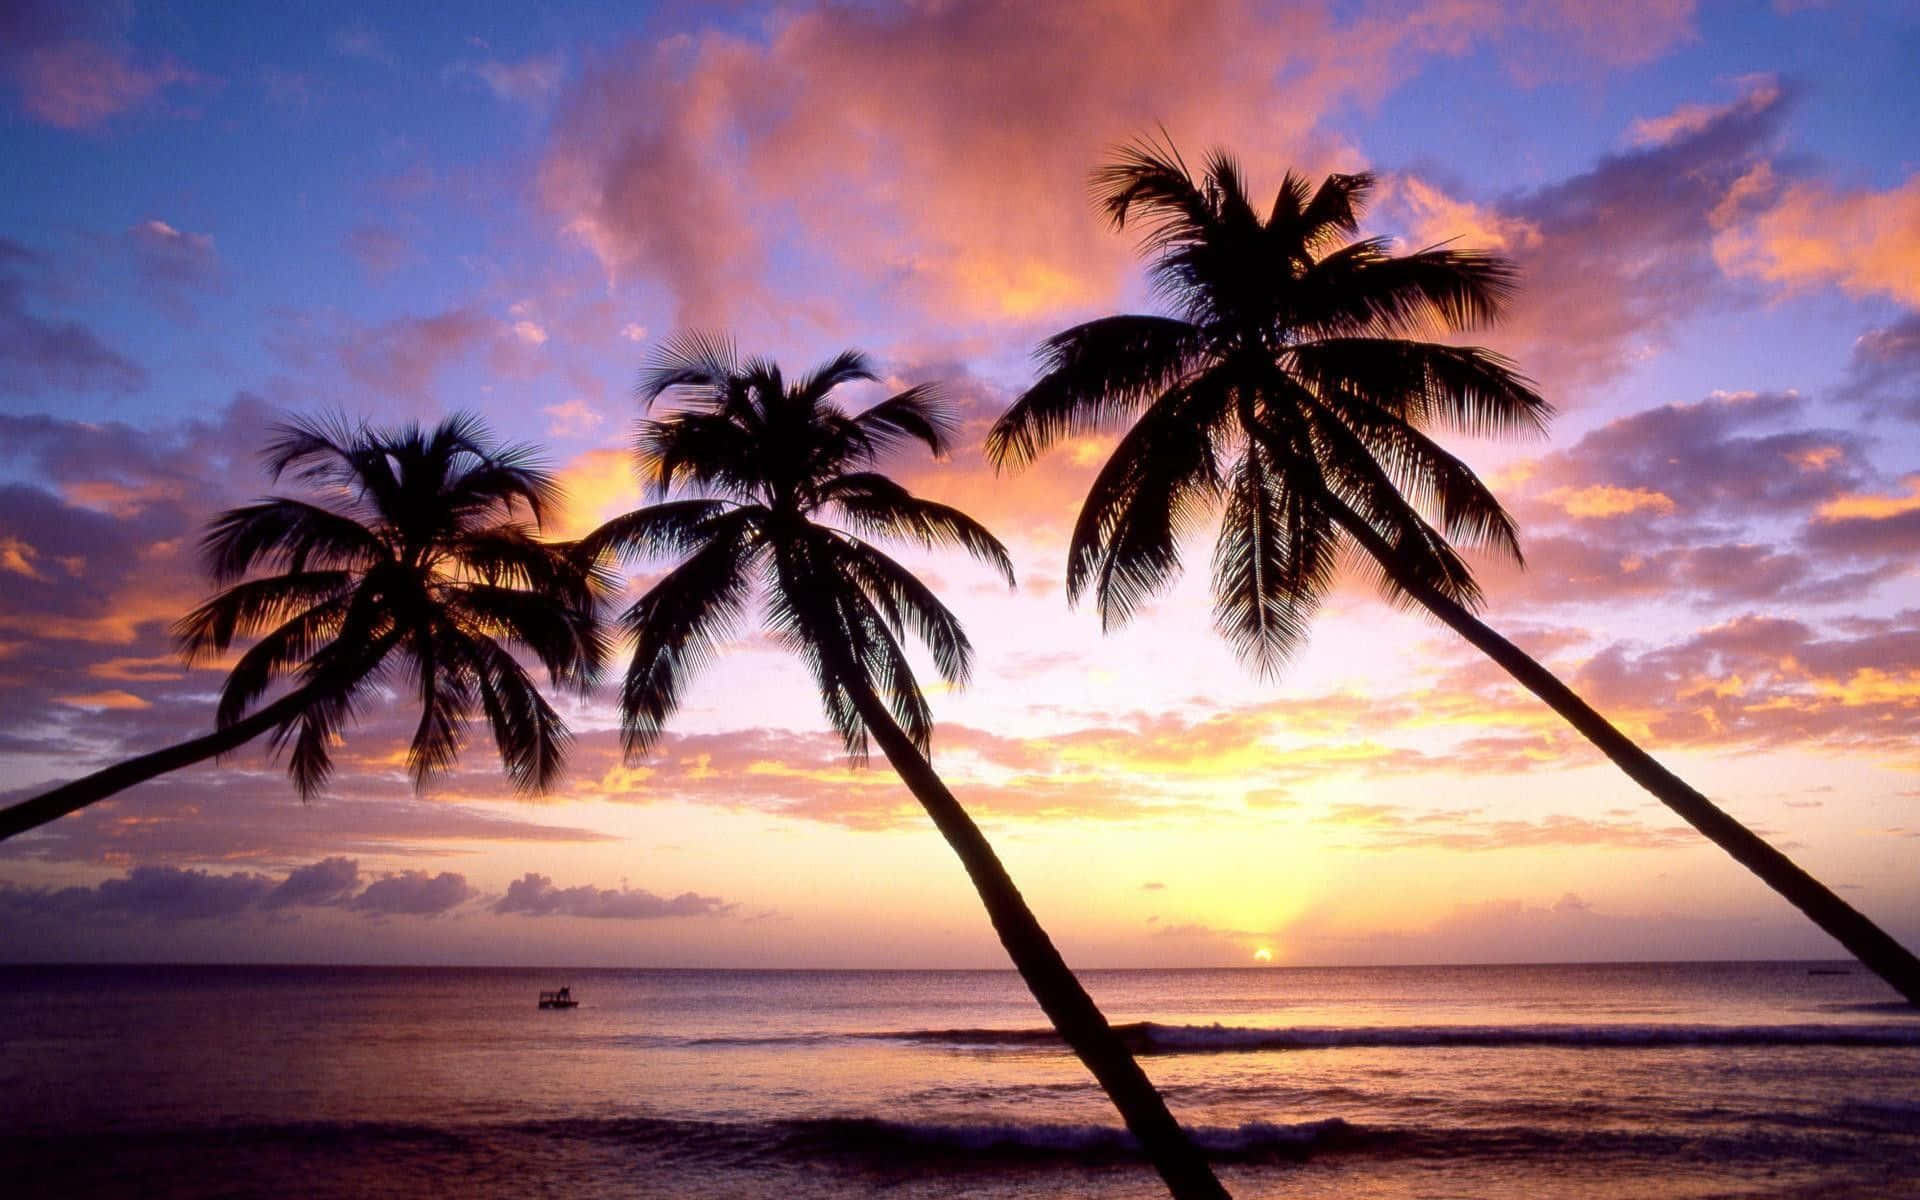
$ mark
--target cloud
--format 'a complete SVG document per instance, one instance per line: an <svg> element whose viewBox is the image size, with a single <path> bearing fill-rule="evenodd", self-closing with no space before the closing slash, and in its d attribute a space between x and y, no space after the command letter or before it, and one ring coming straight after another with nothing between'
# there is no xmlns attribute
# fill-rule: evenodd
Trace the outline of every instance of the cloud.
<svg viewBox="0 0 1920 1200"><path fill-rule="evenodd" d="M58 6L29 3L8 6L11 11L0 20L0 65L19 94L21 106L31 118L67 131L95 129L115 117L142 107L171 87L206 83L205 78L169 55L146 55L133 50L115 30L98 39L42 22L33 15Z"/></svg>
<svg viewBox="0 0 1920 1200"><path fill-rule="evenodd" d="M826 275L844 292L920 308L950 324L1031 322L1110 303L1132 278L1127 246L1104 229L1084 200L1085 174L1116 144L1161 126L1180 136L1238 147L1261 180L1284 163L1312 172L1356 166L1351 151L1320 129L1321 116L1341 104L1376 99L1423 55L1468 53L1479 41L1520 33L1612 51L1631 61L1672 40L1690 4L1623 5L1598 18L1579 5L1535 3L1516 21L1495 6L1441 3L1341 20L1324 4L1205 0L1182 4L992 0L974 4L838 5L782 9L759 31L705 28L625 44L589 60L561 97L538 183L548 210L620 280L643 276L670 289L681 324L732 324L770 302L775 259L805 262L807 287L816 293Z"/></svg>
<svg viewBox="0 0 1920 1200"><path fill-rule="evenodd" d="M335 388L352 397L355 408L365 408L368 396L405 402L416 415L438 411L441 406L435 389L446 372L478 363L495 376L525 378L541 369L536 345L525 330L470 303L420 315L405 315L367 324L338 312L283 312L266 342L287 365L316 377L306 387L323 394Z"/></svg>
<svg viewBox="0 0 1920 1200"><path fill-rule="evenodd" d="M1741 92L1735 100L1721 105L1686 103L1663 115L1636 119L1628 129L1627 140L1635 146L1662 146L1698 134L1731 115L1759 113L1780 100L1781 88L1779 78L1769 75L1749 75L1733 80Z"/></svg>
<svg viewBox="0 0 1920 1200"><path fill-rule="evenodd" d="M189 319L192 315L190 292L211 288L218 283L220 263L212 234L181 231L163 220L148 218L127 232L124 239L130 249L136 274L154 303L163 310L180 319Z"/></svg>
<svg viewBox="0 0 1920 1200"><path fill-rule="evenodd" d="M565 76L565 62L558 53L531 57L515 62L493 60L457 62L447 67L442 77L449 79L469 78L479 80L498 100L531 105L545 101L559 89Z"/></svg>
<svg viewBox="0 0 1920 1200"><path fill-rule="evenodd" d="M551 418L546 431L548 437L565 438L587 437L595 433L604 422L604 415L585 401L576 398L557 405L544 406L541 411Z"/></svg>
<svg viewBox="0 0 1920 1200"><path fill-rule="evenodd" d="M361 26L334 31L328 38L328 44L333 52L343 57L360 61L388 65L392 65L394 58L383 35L377 31Z"/></svg>
<svg viewBox="0 0 1920 1200"><path fill-rule="evenodd" d="M1351 831L1355 844L1377 849L1432 848L1477 851L1520 848L1590 846L1644 850L1693 847L1699 843L1699 835L1688 827L1676 826L1653 828L1632 820L1600 820L1555 813L1535 820L1491 818L1479 810L1442 811L1383 804L1341 803L1315 819L1317 823Z"/></svg>
<svg viewBox="0 0 1920 1200"><path fill-rule="evenodd" d="M371 276L382 277L389 275L417 257L408 239L391 230L374 226L362 226L350 231L345 240L345 248Z"/></svg>
<svg viewBox="0 0 1920 1200"><path fill-rule="evenodd" d="M0 395L35 396L51 392L99 392L132 393L147 387L149 373L141 366L104 343L94 332L78 322L46 318L33 313L28 294L28 272L44 273L49 267L38 254L0 237Z"/></svg>
<svg viewBox="0 0 1920 1200"><path fill-rule="evenodd" d="M451 872L429 875L426 871L411 870L379 878L370 884L347 905L353 911L373 916L415 915L422 916L442 915L468 900L474 893L463 875Z"/></svg>
<svg viewBox="0 0 1920 1200"><path fill-rule="evenodd" d="M641 889L606 889L583 885L563 889L555 887L550 877L530 872L509 885L506 895L491 908L496 913L541 917L558 915L588 918L629 920L728 914L735 906L715 898L688 891L671 898L663 898Z"/></svg>
<svg viewBox="0 0 1920 1200"><path fill-rule="evenodd" d="M262 906L270 911L295 906L323 906L345 904L358 888L360 875L357 861L348 858L336 856L292 870L282 882L263 898Z"/></svg>
<svg viewBox="0 0 1920 1200"><path fill-rule="evenodd" d="M0 845L0 857L44 862L117 864L160 859L242 862L276 866L298 856L365 855L423 859L461 852L475 845L603 843L618 840L596 830L534 820L512 802L494 764L481 761L455 777L472 795L470 802L420 800L391 765L367 761L397 745L362 726L339 752L342 768L335 794L300 803L279 765L266 762L259 746L235 753L222 765L208 764L168 774ZM204 697L184 714L156 710L151 725L113 729L21 727L22 744L7 747L13 753L31 752L39 762L61 751L75 756L105 740L114 740L103 757L119 758L206 731L210 716ZM44 784L0 792L0 803L14 803L39 791ZM403 715L389 724L409 725Z"/></svg>
<svg viewBox="0 0 1920 1200"><path fill-rule="evenodd" d="M274 887L269 877L251 872L217 875L201 870L159 866L133 867L123 878L106 880L94 887L68 887L58 891L26 888L0 882L0 922L11 923L26 920L82 921L102 917L168 922L230 918L257 907Z"/></svg>
<svg viewBox="0 0 1920 1200"><path fill-rule="evenodd" d="M1728 273L1756 278L1794 288L1832 284L1853 295L1885 295L1911 307L1920 307L1920 174L1910 175L1901 185L1885 191L1836 189L1820 181L1803 180L1781 183L1764 162L1742 179L1740 194L1719 213L1720 229L1713 242L1714 256Z"/></svg>
<svg viewBox="0 0 1920 1200"><path fill-rule="evenodd" d="M1503 603L1565 609L1617 600L1684 599L1704 609L1737 610L1757 605L1857 603L1862 595L1909 572L1912 562L1899 548L1910 523L1912 482L1887 478L1875 465L1880 445L1869 432L1815 423L1816 406L1794 393L1721 393L1693 403L1670 404L1624 416L1594 429L1568 448L1516 466L1504 491L1525 532L1526 569L1495 561L1484 566L1482 578Z"/></svg>
<svg viewBox="0 0 1920 1200"><path fill-rule="evenodd" d="M1521 288L1505 322L1484 337L1519 360L1558 402L1573 390L1616 376L1656 351L1676 322L1710 304L1723 273L1710 248L1728 195L1764 161L1793 98L1791 89L1769 77L1752 77L1739 100L1726 106L1694 109L1656 123L1662 137L1600 160L1591 170L1557 183L1485 204L1458 197L1437 181L1415 173L1402 174L1386 192L1384 213L1398 216L1421 246L1459 236L1462 244L1501 248L1520 268Z"/></svg>
<svg viewBox="0 0 1920 1200"><path fill-rule="evenodd" d="M1920 422L1920 313L1910 313L1888 325L1871 329L1856 340L1849 359L1847 377L1841 398L1861 408L1870 419L1894 418Z"/></svg>

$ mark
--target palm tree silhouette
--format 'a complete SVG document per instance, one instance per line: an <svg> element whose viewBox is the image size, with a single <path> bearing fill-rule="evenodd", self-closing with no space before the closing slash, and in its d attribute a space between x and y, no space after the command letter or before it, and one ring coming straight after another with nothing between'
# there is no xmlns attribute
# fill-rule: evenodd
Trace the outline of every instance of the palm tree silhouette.
<svg viewBox="0 0 1920 1200"><path fill-rule="evenodd" d="M579 543L584 554L670 557L678 563L624 612L622 622L636 649L621 692L626 752L640 756L655 746L692 676L743 623L757 594L774 637L803 658L817 683L827 716L856 760L864 758L871 737L961 859L1008 953L1056 1029L1102 1085L1175 1196L1222 1197L1225 1191L1049 939L986 839L928 762L933 719L902 648L909 633L926 646L942 679L959 686L968 677L973 648L956 618L921 581L865 538L876 536L961 549L1013 581L1012 564L999 540L956 509L918 498L875 468L889 453L915 443L944 454L955 423L931 387L913 387L854 415L831 398L838 386L877 378L865 357L849 350L793 383L771 361L739 361L729 341L685 333L663 344L642 376L639 392L648 406L670 392L683 406L641 425L636 451L655 503L611 520Z"/></svg>
<svg viewBox="0 0 1920 1200"><path fill-rule="evenodd" d="M175 625L176 644L189 664L215 660L239 639L258 638L231 668L219 698L215 732L117 764L0 811L0 840L38 826L157 775L226 753L271 730L274 750L288 748L289 774L304 799L316 793L332 773L331 744L383 684L414 692L422 712L406 756L416 787L453 765L474 715L488 721L508 775L522 792L544 790L558 775L569 739L568 730L514 654L525 650L545 668L553 684L591 685L605 654L590 576L562 549L536 540L539 523L558 497L557 486L529 446L495 447L477 418L456 414L427 430L415 425L384 431L336 420L295 420L277 427L264 455L270 476L307 483L315 498L273 497L224 512L209 525L201 547L207 571L222 590ZM254 707L281 678L295 686L272 702Z"/></svg>
<svg viewBox="0 0 1920 1200"><path fill-rule="evenodd" d="M1468 329L1495 321L1515 286L1512 265L1491 253L1439 248L1395 256L1383 238L1350 239L1373 180L1367 175L1331 175L1316 189L1289 171L1267 217L1255 211L1235 160L1216 150L1197 181L1173 147L1144 141L1124 149L1094 176L1095 191L1116 228L1141 221L1152 287L1178 314L1109 316L1058 333L1041 348L1042 375L993 426L986 449L998 467L1023 467L1065 435L1135 420L1092 485L1071 538L1067 582L1070 600L1091 590L1106 628L1122 623L1179 569L1178 539L1193 520L1219 506L1224 510L1212 562L1216 627L1263 676L1277 669L1302 640L1349 547L1374 571L1391 602L1424 607L1504 668L1651 793L1768 883L1912 1002L1920 1005L1920 960L1858 911L1661 765L1528 655L1473 616L1481 594L1453 542L1521 558L1513 521L1474 473L1427 436L1432 427L1484 434L1543 430L1551 408L1505 358L1485 350L1420 340L1423 335Z"/></svg>

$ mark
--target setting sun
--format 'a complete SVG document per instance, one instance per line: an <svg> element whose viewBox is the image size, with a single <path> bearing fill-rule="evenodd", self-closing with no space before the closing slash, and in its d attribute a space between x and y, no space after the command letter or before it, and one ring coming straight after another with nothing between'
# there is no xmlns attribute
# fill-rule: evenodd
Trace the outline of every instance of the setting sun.
<svg viewBox="0 0 1920 1200"><path fill-rule="evenodd" d="M1264 964L1268 964L1272 962L1274 957L1273 951L1268 947L1262 946L1255 950L1253 955L1254 961Z"/></svg>

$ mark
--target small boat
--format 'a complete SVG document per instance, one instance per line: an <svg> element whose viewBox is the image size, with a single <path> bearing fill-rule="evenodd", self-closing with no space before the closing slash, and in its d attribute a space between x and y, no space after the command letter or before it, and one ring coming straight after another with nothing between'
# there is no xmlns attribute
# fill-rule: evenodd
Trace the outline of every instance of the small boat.
<svg viewBox="0 0 1920 1200"><path fill-rule="evenodd" d="M1808 970L1807 974L1810 976L1842 976L1852 974L1849 969L1813 968Z"/></svg>
<svg viewBox="0 0 1920 1200"><path fill-rule="evenodd" d="M577 1007L579 1002L570 995L570 987L563 987L555 991L544 991L540 993L538 1007L542 1009L560 1009Z"/></svg>

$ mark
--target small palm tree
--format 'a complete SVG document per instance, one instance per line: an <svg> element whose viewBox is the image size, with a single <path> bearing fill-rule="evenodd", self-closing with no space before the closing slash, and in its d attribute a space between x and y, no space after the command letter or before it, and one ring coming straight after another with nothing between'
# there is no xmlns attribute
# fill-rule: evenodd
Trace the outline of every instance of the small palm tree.
<svg viewBox="0 0 1920 1200"><path fill-rule="evenodd" d="M876 378L865 357L849 351L791 384L770 361L740 361L728 342L687 333L664 344L643 376L639 390L647 405L672 392L683 407L641 425L636 449L655 503L612 520L581 541L585 555L668 556L678 563L626 610L622 622L636 649L621 692L626 752L640 756L655 746L693 674L743 622L757 593L773 635L807 662L829 719L855 758L864 758L871 736L960 857L1007 951L1055 1027L1108 1093L1175 1196L1218 1197L1226 1193L1042 929L987 840L929 764L932 717L902 647L909 633L926 646L941 677L957 686L967 679L973 650L957 619L919 579L865 538L875 535L959 548L1014 580L1006 550L988 531L956 509L918 498L874 468L892 451L917 441L937 456L947 449L953 418L929 387L914 387L853 415L831 398L841 384Z"/></svg>
<svg viewBox="0 0 1920 1200"><path fill-rule="evenodd" d="M213 733L109 767L0 811L0 840L41 825L147 779L231 751L269 730L303 799L316 793L332 773L331 749L340 731L377 690L390 684L415 693L422 712L406 757L416 787L453 765L474 716L485 716L510 779L524 792L544 789L558 776L570 734L514 653L525 650L545 668L552 684L590 685L605 655L590 578L569 554L536 538L539 523L558 497L556 484L528 446L494 447L478 419L461 414L426 430L415 425L383 432L341 421L296 420L277 427L264 457L275 482L288 474L317 493L310 499L277 496L227 511L210 523L201 547L207 571L222 590L175 625L176 643L189 665L216 659L239 639L255 638L225 679ZM264 706L258 702L282 678L293 688Z"/></svg>
<svg viewBox="0 0 1920 1200"><path fill-rule="evenodd" d="M1151 281L1175 316L1127 315L1094 320L1052 336L1039 351L1044 373L992 427L987 452L999 467L1023 467L1063 436L1134 420L1091 487L1071 539L1067 583L1070 599L1091 591L1107 628L1123 622L1179 569L1179 536L1199 514L1224 509L1213 558L1216 626L1245 660L1269 674L1299 645L1346 552L1375 570L1390 601L1427 608L1560 714L1633 779L1767 882L1911 1001L1920 1005L1920 960L1843 900L1655 761L1544 668L1473 615L1481 594L1453 542L1521 559L1514 522L1475 474L1429 437L1430 428L1486 433L1542 431L1551 409L1506 359L1485 350L1420 339L1487 324L1499 316L1515 282L1511 264L1493 254L1438 248L1398 256L1378 237L1349 241L1373 181L1368 175L1332 175L1315 190L1290 172L1265 218L1253 207L1236 162L1216 151L1197 181L1172 147L1142 142L1096 173L1095 188L1116 229L1143 218Z"/></svg>

